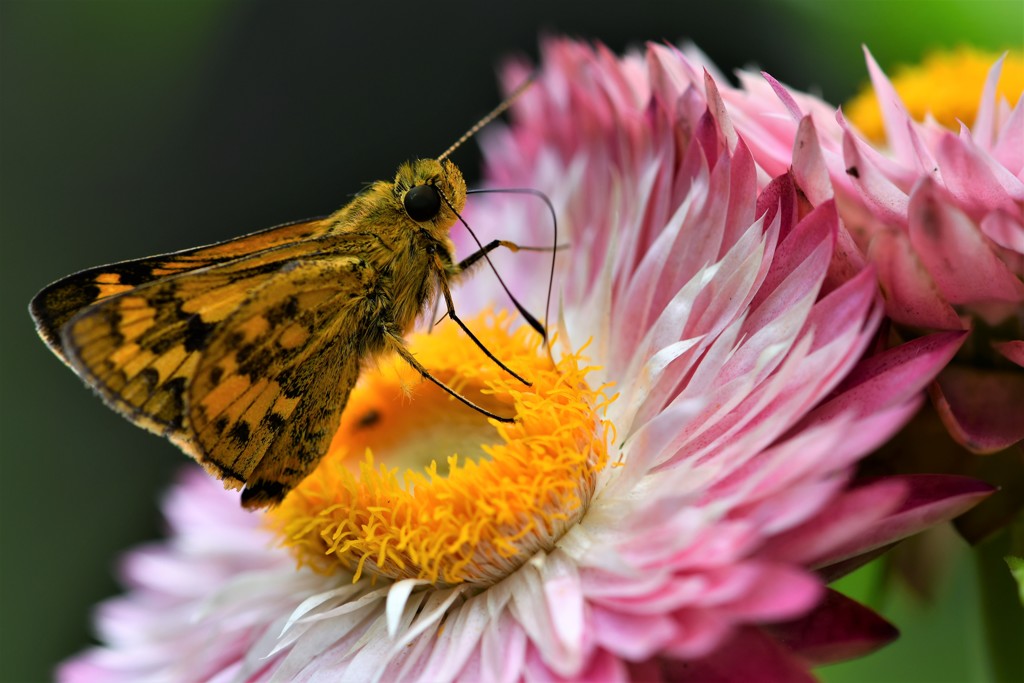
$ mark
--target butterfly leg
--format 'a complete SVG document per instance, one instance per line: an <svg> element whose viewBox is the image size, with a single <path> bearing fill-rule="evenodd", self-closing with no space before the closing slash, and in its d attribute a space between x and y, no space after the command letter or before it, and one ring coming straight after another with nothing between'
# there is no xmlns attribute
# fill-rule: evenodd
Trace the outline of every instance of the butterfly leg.
<svg viewBox="0 0 1024 683"><path fill-rule="evenodd" d="M500 247L505 247L514 252L520 251L521 247L513 242L495 239L475 252L463 259L457 266L457 273L462 273L471 268L487 255L491 252ZM535 250L536 248L526 246L525 250Z"/></svg>
<svg viewBox="0 0 1024 683"><path fill-rule="evenodd" d="M446 304L447 314L479 348L483 351L485 355L499 367L513 377L527 386L531 386L531 383L509 368L488 349L456 314L454 304L446 277L439 277L440 288ZM435 267L442 269L444 268L443 264L439 258L435 259Z"/></svg>
<svg viewBox="0 0 1024 683"><path fill-rule="evenodd" d="M522 246L509 241L495 239L455 265L449 262L447 266L439 261L439 257L435 253L435 265L439 270L442 283L446 279L465 275L467 268L471 268L482 259L486 259L490 263L488 254L496 248L503 246L513 251L545 251L549 248ZM547 340L547 335L543 325L527 310L520 303L512 294L495 268L490 264L493 271L502 287L524 319L543 339ZM454 311L449 299L448 313L450 314Z"/></svg>
<svg viewBox="0 0 1024 683"><path fill-rule="evenodd" d="M491 412L476 404L449 387L443 382L431 374L415 357L406 347L402 339L385 327L384 336L387 346L396 353L424 378L432 382L444 391L467 406L486 416L505 423L513 423L515 418L503 417Z"/></svg>

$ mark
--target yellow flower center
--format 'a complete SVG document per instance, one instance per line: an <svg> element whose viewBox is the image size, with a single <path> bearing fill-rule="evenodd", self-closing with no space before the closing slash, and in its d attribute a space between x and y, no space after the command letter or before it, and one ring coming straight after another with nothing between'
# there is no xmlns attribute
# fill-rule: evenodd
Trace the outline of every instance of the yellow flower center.
<svg viewBox="0 0 1024 683"><path fill-rule="evenodd" d="M364 572L393 579L415 578L446 585L467 582L489 584L502 579L540 550L548 550L583 514L595 489L597 473L605 466L607 425L600 416L607 401L601 389L591 390L584 379L588 372L579 353L566 356L554 366L533 331L523 328L510 332L507 318L489 313L468 324L492 353L533 384L528 388L497 367L450 321L408 339L409 348L433 375L472 401L498 415L516 417L511 425L491 420L453 399L397 358L387 357L367 367L352 393L331 447L316 471L300 484L268 518L300 561L321 572L351 571L355 582Z"/></svg>
<svg viewBox="0 0 1024 683"><path fill-rule="evenodd" d="M897 69L891 80L905 107L913 118L920 121L929 113L941 124L953 130L959 130L959 121L972 125L987 75L999 55L965 47L953 51L932 53L919 65L906 65ZM886 135L876 94L869 84L844 107L844 113L866 137L877 142L884 142ZM997 90L999 96L1014 104L1024 91L1024 56L1019 52L1010 52L1004 61Z"/></svg>

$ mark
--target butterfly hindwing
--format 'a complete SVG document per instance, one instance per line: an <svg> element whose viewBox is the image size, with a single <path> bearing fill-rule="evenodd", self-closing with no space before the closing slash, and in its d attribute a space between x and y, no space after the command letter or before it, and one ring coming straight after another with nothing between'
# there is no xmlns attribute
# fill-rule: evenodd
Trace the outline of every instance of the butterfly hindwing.
<svg viewBox="0 0 1024 683"><path fill-rule="evenodd" d="M366 351L347 330L372 327L374 274L359 257L342 254L329 254L290 263L255 289L210 338L189 388L188 415L195 451L202 453L201 462L231 485L247 485L242 500L248 508L276 503L314 468L330 444L350 392L358 377L361 357Z"/></svg>

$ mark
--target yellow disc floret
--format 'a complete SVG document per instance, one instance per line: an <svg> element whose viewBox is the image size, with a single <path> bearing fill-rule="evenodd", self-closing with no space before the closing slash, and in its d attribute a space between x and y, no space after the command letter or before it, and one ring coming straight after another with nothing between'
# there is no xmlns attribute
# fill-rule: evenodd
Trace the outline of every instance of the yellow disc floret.
<svg viewBox="0 0 1024 683"><path fill-rule="evenodd" d="M962 47L952 51L931 53L918 65L908 65L897 69L891 80L905 107L914 119L920 121L928 114L945 127L957 130L961 121L969 126L973 123L988 72L999 55L966 47ZM885 141L886 135L875 91L868 85L844 107L844 113L866 137L877 142ZM1004 61L997 90L998 96L1006 99L1014 105L1024 91L1024 56L1019 52L1009 52Z"/></svg>
<svg viewBox="0 0 1024 683"><path fill-rule="evenodd" d="M589 389L581 356L568 354L555 365L539 347L537 335L527 328L510 331L507 319L487 314L469 325L493 354L533 384L528 388L496 366L453 324L447 323L408 339L410 349L431 373L464 396L496 414L516 417L513 424L498 423L459 403L396 358L382 358L377 367L366 368L351 397L332 447L316 471L289 495L269 517L302 562L321 572L349 571L357 581L364 573L396 579L413 578L444 584L467 582L487 584L498 581L539 551L549 549L584 512L595 489L597 472L606 465L606 425L600 416L606 400L602 391Z"/></svg>

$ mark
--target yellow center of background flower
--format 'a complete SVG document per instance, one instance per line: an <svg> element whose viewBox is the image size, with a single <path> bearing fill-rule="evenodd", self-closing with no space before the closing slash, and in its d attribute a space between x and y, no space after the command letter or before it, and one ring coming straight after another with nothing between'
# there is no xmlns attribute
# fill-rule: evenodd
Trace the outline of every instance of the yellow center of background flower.
<svg viewBox="0 0 1024 683"><path fill-rule="evenodd" d="M365 369L350 398L332 446L316 471L300 484L268 518L300 560L320 572L351 571L355 582L364 572L394 579L414 578L436 583L492 583L508 575L540 550L550 550L565 531L582 516L595 488L597 473L606 464L606 424L599 416L607 400L601 390L591 390L584 379L589 370L575 353L553 365L535 332L525 327L510 332L507 317L489 314L467 323L492 353L533 384L528 388L497 367L450 321L408 339L409 348L433 375L469 399L497 415L516 417L512 425L490 420L452 398L396 357L386 357Z"/></svg>
<svg viewBox="0 0 1024 683"><path fill-rule="evenodd" d="M953 51L933 53L927 56L920 65L908 65L898 68L891 80L906 109L915 120L922 121L929 112L941 125L955 131L959 130L958 120L972 126L988 72L1000 55L963 47ZM844 114L867 138L876 142L884 142L886 135L876 94L870 84L844 107ZM1019 52L1010 52L1004 61L997 90L998 96L1006 98L1013 106L1024 91L1024 56Z"/></svg>

